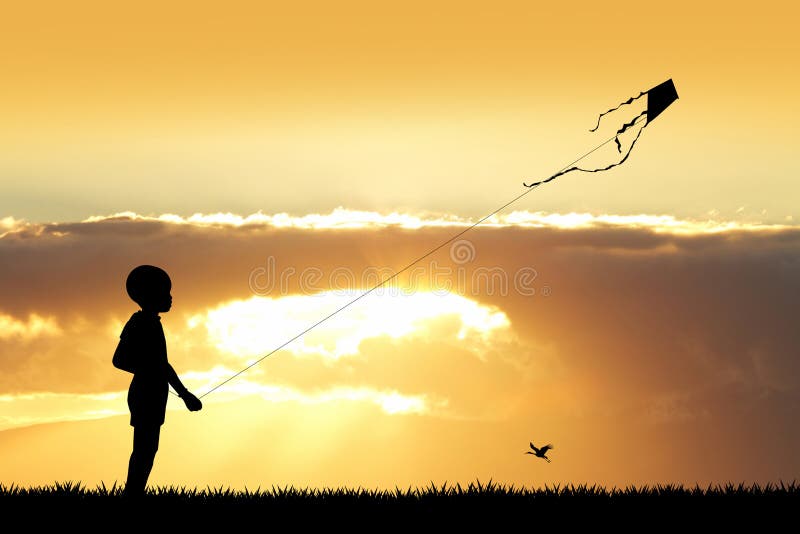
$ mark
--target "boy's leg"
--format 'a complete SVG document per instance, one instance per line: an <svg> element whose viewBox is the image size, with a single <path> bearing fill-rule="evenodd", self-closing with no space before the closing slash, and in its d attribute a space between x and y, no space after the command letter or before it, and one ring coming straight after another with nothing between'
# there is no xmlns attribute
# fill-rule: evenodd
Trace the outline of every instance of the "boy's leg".
<svg viewBox="0 0 800 534"><path fill-rule="evenodd" d="M154 458L158 449L160 430L160 426L157 425L153 426L140 426L134 427L133 450L130 458L127 482L125 491L127 495L140 495L144 494L147 481L153 465Z"/></svg>

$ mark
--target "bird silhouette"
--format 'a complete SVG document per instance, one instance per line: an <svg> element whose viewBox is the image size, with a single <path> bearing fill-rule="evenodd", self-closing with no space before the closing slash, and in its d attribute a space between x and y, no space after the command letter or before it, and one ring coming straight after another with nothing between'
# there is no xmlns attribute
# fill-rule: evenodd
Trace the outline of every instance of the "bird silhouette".
<svg viewBox="0 0 800 534"><path fill-rule="evenodd" d="M554 448L552 444L548 444L538 449L531 441L530 447L533 451L528 451L524 454L531 454L543 459L550 463L551 461L546 455L548 451Z"/></svg>

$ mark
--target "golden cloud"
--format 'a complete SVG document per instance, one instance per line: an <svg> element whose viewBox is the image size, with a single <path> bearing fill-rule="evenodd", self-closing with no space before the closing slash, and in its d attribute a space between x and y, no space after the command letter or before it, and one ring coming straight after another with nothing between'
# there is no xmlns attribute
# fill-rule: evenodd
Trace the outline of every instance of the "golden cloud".
<svg viewBox="0 0 800 534"><path fill-rule="evenodd" d="M7 314L0 313L0 339L19 338L26 340L30 340L38 337L47 336L59 336L62 332L54 317L43 317L37 314L33 313L24 321Z"/></svg>
<svg viewBox="0 0 800 534"><path fill-rule="evenodd" d="M477 219L460 217L452 214L426 213L419 214L398 212L383 213L372 211L347 209L339 207L326 214L320 213L293 215L286 213L266 214L259 212L244 216L228 212L207 214L197 213L187 216L175 214L144 215L129 211L87 217L81 224L125 221L130 222L149 222L200 227L237 227L314 230L388 228L416 229L427 228L463 228L473 225ZM795 226L744 220L692 219L681 219L671 215L636 214L624 215L582 213L578 212L560 213L537 211L518 210L503 214L493 215L480 224L484 228L508 228L512 227L531 228L583 229L602 228L639 228L651 230L655 232L685 235L743 231L778 231L793 228ZM45 232L51 235L64 235L74 224L36 223L6 217L0 220L0 238L16 233L24 233L28 235L40 235Z"/></svg>

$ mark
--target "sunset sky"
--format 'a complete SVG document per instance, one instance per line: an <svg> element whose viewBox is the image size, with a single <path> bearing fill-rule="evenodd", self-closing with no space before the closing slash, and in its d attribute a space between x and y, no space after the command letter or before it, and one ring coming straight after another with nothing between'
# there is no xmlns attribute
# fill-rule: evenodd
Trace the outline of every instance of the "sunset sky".
<svg viewBox="0 0 800 534"><path fill-rule="evenodd" d="M151 483L268 487L274 484L389 487L483 479L534 486L558 482L632 484L791 480L798 478L800 379L797 303L800 296L800 194L797 9L789 2L762 2L745 10L727 3L465 2L140 2L135 5L80 1L17 3L4 7L0 28L0 483L35 484L71 479L91 484L124 480L132 440L125 397L131 376L110 366L120 331L137 306L125 294L125 277L136 264L158 264L173 276L173 310L163 316L170 360L192 391L204 392L524 190L521 182L546 178L610 136L631 114L605 118L600 131L592 133L598 114L669 78L681 97L644 131L627 163L603 174L570 173L532 193L403 275L204 399L204 410L191 414L172 397ZM551 465L523 454L530 441L555 444ZM613 143L592 161L617 158Z"/></svg>

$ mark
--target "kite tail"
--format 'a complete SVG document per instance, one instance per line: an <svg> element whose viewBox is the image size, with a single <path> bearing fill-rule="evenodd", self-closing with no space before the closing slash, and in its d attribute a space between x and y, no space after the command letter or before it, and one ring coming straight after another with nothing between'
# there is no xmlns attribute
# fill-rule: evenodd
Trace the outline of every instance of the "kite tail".
<svg viewBox="0 0 800 534"><path fill-rule="evenodd" d="M647 94L649 90L647 91L642 91L639 95L632 97L613 108L612 108L605 112L600 114L598 118L596 126L589 131L592 132L596 131L599 127L601 119L603 116L616 110L625 105L631 104L633 101L638 99Z"/></svg>
<svg viewBox="0 0 800 534"><path fill-rule="evenodd" d="M647 110L644 110L641 114L637 116L629 122L624 124L616 133L614 140L617 146L618 153L621 153L622 149L621 145L619 141L618 137L632 126L642 117L647 115Z"/></svg>
<svg viewBox="0 0 800 534"><path fill-rule="evenodd" d="M638 132L623 158L619 161L602 168L592 169L585 169L575 166L569 168L559 172L548 178L547 179L529 184L524 183L522 184L526 187L532 188L551 181L558 177L573 171L589 172L592 173L605 171L622 164L627 160L642 132L648 123L646 121L645 123Z"/></svg>

